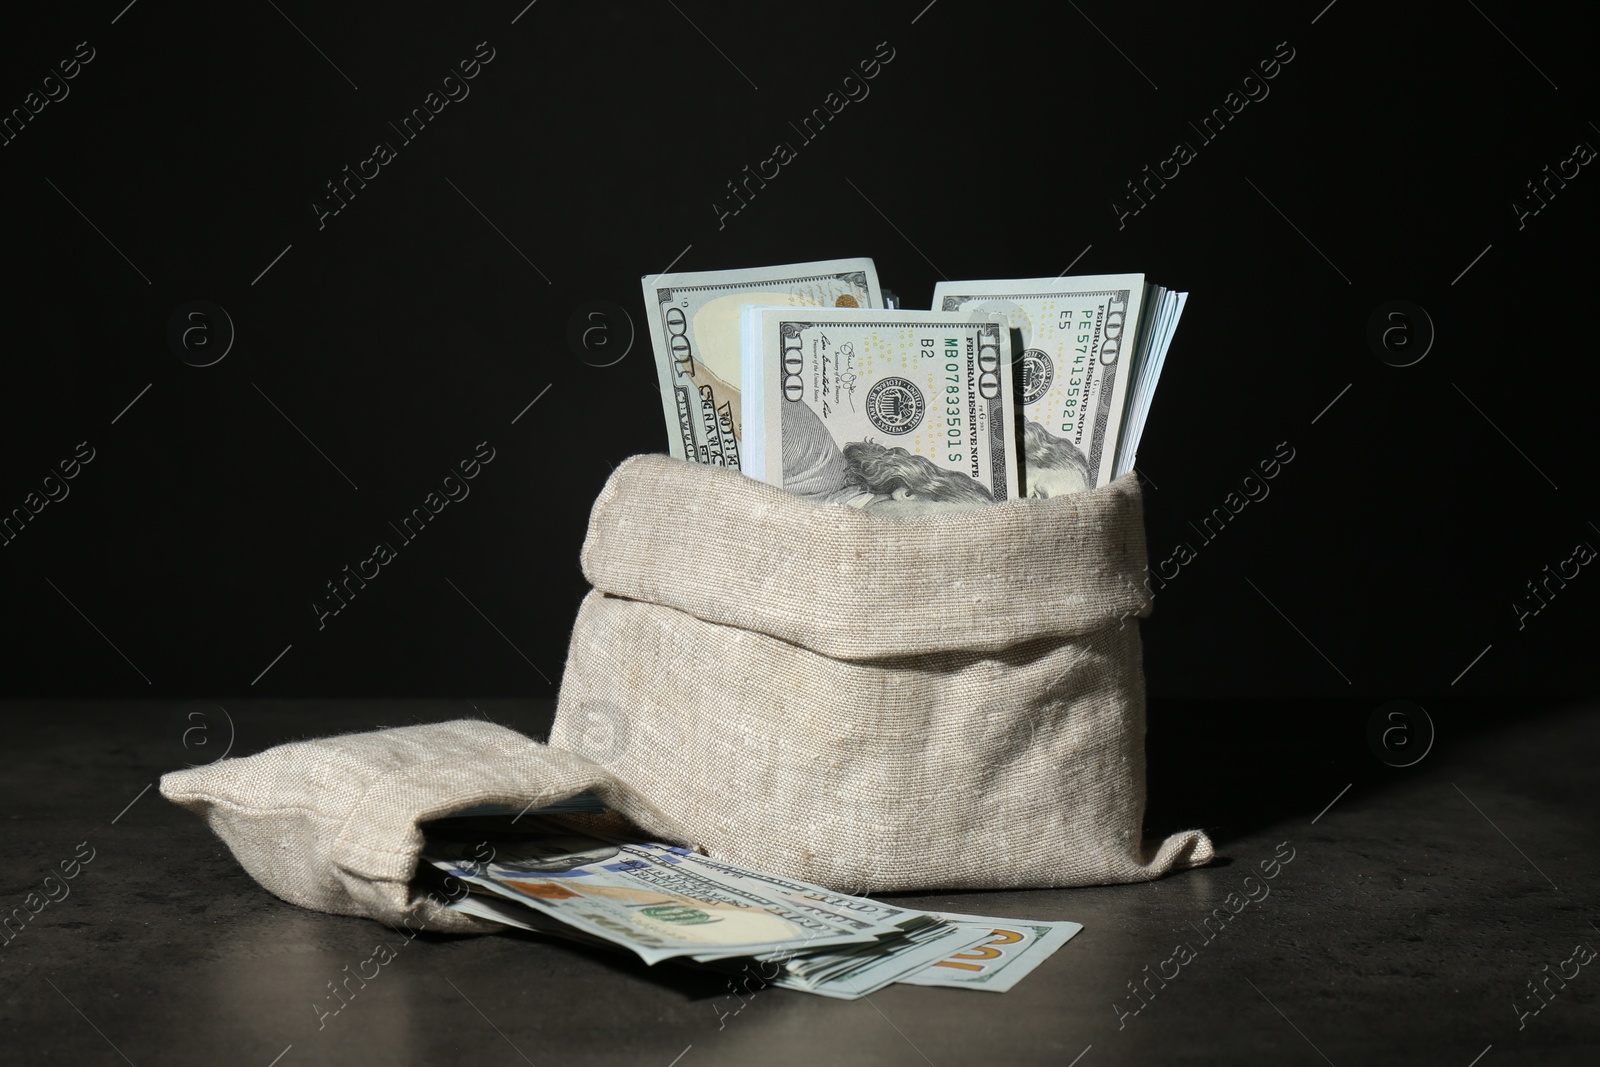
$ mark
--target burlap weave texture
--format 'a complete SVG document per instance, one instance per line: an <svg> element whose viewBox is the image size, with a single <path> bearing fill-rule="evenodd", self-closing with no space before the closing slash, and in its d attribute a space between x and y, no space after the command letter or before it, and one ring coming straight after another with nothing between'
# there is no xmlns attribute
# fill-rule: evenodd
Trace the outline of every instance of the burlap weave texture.
<svg viewBox="0 0 1600 1067"><path fill-rule="evenodd" d="M589 791L648 835L845 891L1069 886L1136 881L1210 861L1212 842L1198 829L1144 842L1144 695L1137 617L1149 610L1139 593L1145 554L1138 488L1131 476L1086 494L904 521L811 503L730 472L648 455L621 464L596 501L581 560L594 588L578 612L549 746L490 723L468 720L306 740L162 777L161 793L203 817L253 878L286 901L310 908L450 931L490 930L496 925L445 909L413 886L424 822L485 803L529 809Z"/></svg>
<svg viewBox="0 0 1600 1067"><path fill-rule="evenodd" d="M420 823L484 804L534 808L589 790L644 829L665 839L690 843L673 822L585 758L540 744L512 730L480 720L468 719L291 742L254 755L166 774L160 784L162 795L201 816L258 883L288 902L324 912L365 916L393 923L416 919L427 929L462 932L501 929L499 925L444 908L411 886L423 841Z"/></svg>
<svg viewBox="0 0 1600 1067"><path fill-rule="evenodd" d="M596 501L581 561L592 586L575 624L551 744L591 757L686 826L710 853L848 891L1065 886L1145 880L1211 859L1212 843L1199 830L1144 844L1144 693L1137 617L1149 611L1140 586L1145 562L1139 489L1132 475L1085 494L905 520L813 503L735 474L655 455L621 464Z"/></svg>

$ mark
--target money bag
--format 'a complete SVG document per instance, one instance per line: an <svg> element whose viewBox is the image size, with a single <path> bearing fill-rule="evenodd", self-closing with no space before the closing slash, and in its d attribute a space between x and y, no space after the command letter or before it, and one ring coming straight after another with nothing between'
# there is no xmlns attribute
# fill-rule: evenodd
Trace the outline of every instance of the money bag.
<svg viewBox="0 0 1600 1067"><path fill-rule="evenodd" d="M616 468L593 507L580 562L591 586L573 630L550 745L589 758L674 822L711 855L849 892L1072 886L1142 881L1211 860L1213 844L1199 829L1145 842L1144 688L1138 618L1149 613L1141 496L1132 473L1091 491L904 519L810 500L729 471L660 456L635 456Z"/></svg>

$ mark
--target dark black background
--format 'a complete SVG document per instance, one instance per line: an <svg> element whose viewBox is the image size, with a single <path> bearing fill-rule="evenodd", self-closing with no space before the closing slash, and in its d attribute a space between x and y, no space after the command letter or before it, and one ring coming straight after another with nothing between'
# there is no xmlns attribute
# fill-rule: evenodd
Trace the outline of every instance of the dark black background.
<svg viewBox="0 0 1600 1067"><path fill-rule="evenodd" d="M0 412L0 510L9 513L83 439L97 456L0 554L5 696L551 696L584 582L576 562L589 505L615 462L666 446L638 276L868 254L907 306L927 306L936 279L1057 275L1135 270L1191 294L1140 451L1153 563L1187 539L1200 551L1160 595L1145 629L1148 684L1154 697L1554 698L1589 693L1600 580L1585 570L1520 629L1511 603L1581 540L1600 545L1591 409L1591 256L1599 181L1588 166L1520 229L1511 205L1526 181L1599 139L1591 41L1569 8L1498 2L1173 5L905 2L824 9L683 0L637 3L232 5L117 0L36 10L0 37L0 110L9 112L85 39L96 57L0 154L6 273ZM324 630L310 604L485 439L495 461ZM311 203L484 40L495 59L347 208L320 228ZM862 100L851 104L736 217L716 218L725 183L762 159L882 41L895 51ZM1388 366L1367 343L1368 316L1395 298L1424 306L1437 335L1421 363ZM224 306L238 336L220 363L194 368L168 346L168 319L192 299ZM1190 530L1283 441L1297 458L1209 545ZM1211 145L1188 129L1282 43L1295 56ZM1181 139L1199 156L1120 229L1111 201ZM587 350L567 340L573 315L598 300L608 309Z"/></svg>

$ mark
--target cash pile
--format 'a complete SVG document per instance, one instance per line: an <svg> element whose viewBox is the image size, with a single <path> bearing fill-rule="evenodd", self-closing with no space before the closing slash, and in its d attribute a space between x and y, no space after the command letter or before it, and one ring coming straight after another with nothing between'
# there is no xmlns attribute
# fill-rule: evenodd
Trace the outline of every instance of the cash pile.
<svg viewBox="0 0 1600 1067"><path fill-rule="evenodd" d="M1187 295L1148 282L1139 274L938 283L932 311L889 307L871 259L860 258L751 269L645 276L643 283L672 455L729 468L811 498L889 513L918 514L1022 497L1047 498L1099 486L1133 468L1153 396Z"/></svg>
<svg viewBox="0 0 1600 1067"><path fill-rule="evenodd" d="M757 979L765 984L844 999L858 999L896 982L1005 992L1081 929L1074 921L1026 921L913 910L758 871L671 845L618 837L583 824L581 803L515 816L473 816L443 820L431 825L422 860L453 909L510 926L635 955L648 964L669 961Z"/></svg>

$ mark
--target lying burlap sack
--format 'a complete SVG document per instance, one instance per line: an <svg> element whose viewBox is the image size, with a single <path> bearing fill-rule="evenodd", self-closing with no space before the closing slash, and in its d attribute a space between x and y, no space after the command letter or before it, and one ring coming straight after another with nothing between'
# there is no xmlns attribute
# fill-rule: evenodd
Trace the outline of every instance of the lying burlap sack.
<svg viewBox="0 0 1600 1067"><path fill-rule="evenodd" d="M533 809L587 791L655 838L693 845L674 822L587 759L540 744L503 726L469 719L291 742L255 755L165 774L159 787L166 798L202 816L247 872L266 888L289 903L325 912L363 916L420 929L454 932L497 930L503 926L444 908L442 896L413 887L425 822L482 805Z"/></svg>
<svg viewBox="0 0 1600 1067"><path fill-rule="evenodd" d="M637 456L615 470L593 508L581 562L593 589L579 608L550 744L589 757L691 831L707 851L765 870L849 891L1069 886L1146 880L1212 859L1212 842L1196 829L1144 844L1144 692L1137 618L1149 611L1142 584L1146 561L1139 490L1132 474L1089 492L906 520L811 501L730 472L659 456Z"/></svg>

